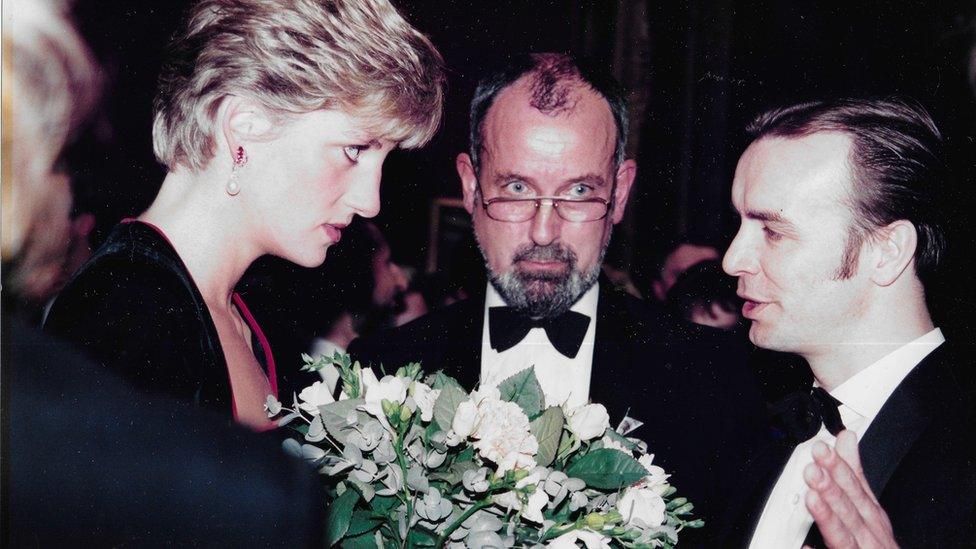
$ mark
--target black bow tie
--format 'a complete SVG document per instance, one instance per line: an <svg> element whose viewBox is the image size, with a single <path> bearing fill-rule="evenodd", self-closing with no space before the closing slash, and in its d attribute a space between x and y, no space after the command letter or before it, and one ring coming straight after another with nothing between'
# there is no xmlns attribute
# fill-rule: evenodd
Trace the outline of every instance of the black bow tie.
<svg viewBox="0 0 976 549"><path fill-rule="evenodd" d="M773 412L778 418L789 435L798 444L811 438L820 430L822 424L834 437L845 428L840 416L838 408L841 403L821 387L815 387L809 392L798 392L788 395L773 406Z"/></svg>
<svg viewBox="0 0 976 549"><path fill-rule="evenodd" d="M537 319L528 318L509 306L489 307L489 334L492 348L499 352L503 352L514 346L524 338L532 328L540 327L544 329L550 342L557 351L569 358L575 358L581 345L591 318L575 311L568 311L556 317Z"/></svg>

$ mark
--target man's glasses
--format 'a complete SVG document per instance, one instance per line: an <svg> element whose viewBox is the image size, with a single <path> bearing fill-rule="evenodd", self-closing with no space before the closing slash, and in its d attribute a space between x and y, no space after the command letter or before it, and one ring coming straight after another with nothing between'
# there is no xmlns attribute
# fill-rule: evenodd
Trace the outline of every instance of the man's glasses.
<svg viewBox="0 0 976 549"><path fill-rule="evenodd" d="M518 198L499 197L487 200L482 199L482 205L488 217L494 220L505 222L524 222L533 219L543 205L550 205L561 219L571 222L588 222L600 220L607 216L610 206L610 200L599 198L577 199L549 196Z"/></svg>

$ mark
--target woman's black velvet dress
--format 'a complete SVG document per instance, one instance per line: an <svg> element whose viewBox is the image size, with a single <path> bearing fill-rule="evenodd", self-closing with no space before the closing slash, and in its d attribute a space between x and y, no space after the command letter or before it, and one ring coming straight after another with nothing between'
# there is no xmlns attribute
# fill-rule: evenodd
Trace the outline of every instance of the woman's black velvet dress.
<svg viewBox="0 0 976 549"><path fill-rule="evenodd" d="M203 298L181 258L159 230L142 222L124 222L115 228L106 241L79 270L56 299L45 322L45 331L79 346L93 359L119 374L146 394L165 394L192 405L233 414L234 406L227 365L215 325ZM259 362L265 366L272 388L276 387L273 362L265 344L251 345ZM245 309L241 311L249 323L256 339L264 337ZM132 406L141 406L140 396L134 394ZM244 305L235 297L235 302L240 308Z"/></svg>

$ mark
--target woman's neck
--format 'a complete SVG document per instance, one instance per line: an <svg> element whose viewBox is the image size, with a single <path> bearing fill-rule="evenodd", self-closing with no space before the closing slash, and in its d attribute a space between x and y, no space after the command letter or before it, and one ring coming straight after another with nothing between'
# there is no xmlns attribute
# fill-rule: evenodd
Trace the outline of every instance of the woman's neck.
<svg viewBox="0 0 976 549"><path fill-rule="evenodd" d="M208 305L229 309L234 288L246 270L262 253L248 233L246 219L240 204L235 204L235 198L226 194L221 185L209 180L206 171L201 174L192 174L185 171L168 173L154 202L138 219L156 226L165 234L185 264Z"/></svg>

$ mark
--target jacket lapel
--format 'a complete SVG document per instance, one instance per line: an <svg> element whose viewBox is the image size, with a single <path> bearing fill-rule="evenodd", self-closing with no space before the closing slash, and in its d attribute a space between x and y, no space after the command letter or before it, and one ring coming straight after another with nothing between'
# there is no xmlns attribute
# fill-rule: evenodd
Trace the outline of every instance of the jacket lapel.
<svg viewBox="0 0 976 549"><path fill-rule="evenodd" d="M873 492L879 499L888 481L902 459L931 421L939 401L939 387L946 382L947 373L944 364L949 353L946 342L930 354L903 380L885 403L858 445L866 477Z"/></svg>
<svg viewBox="0 0 976 549"><path fill-rule="evenodd" d="M616 391L613 380L626 375L630 367L625 346L628 339L626 332L629 322L629 316L619 297L615 295L610 282L601 277L596 317L596 329L594 337L594 347L590 379L590 401L601 403L608 407L615 402L628 403L627 395L623 395ZM626 410L622 410L615 415L611 410L611 417L621 417Z"/></svg>
<svg viewBox="0 0 976 549"><path fill-rule="evenodd" d="M480 381L482 338L484 326L484 295L475 295L458 304L457 314L452 317L451 322L444 326L445 330L441 342L443 346L443 358L440 363L444 365L444 372L458 380L466 390L472 390Z"/></svg>

